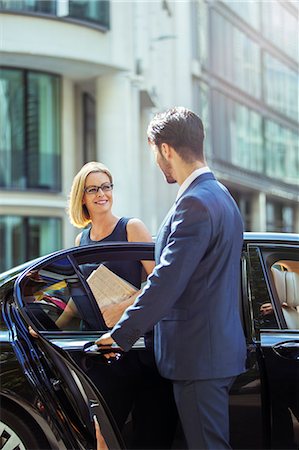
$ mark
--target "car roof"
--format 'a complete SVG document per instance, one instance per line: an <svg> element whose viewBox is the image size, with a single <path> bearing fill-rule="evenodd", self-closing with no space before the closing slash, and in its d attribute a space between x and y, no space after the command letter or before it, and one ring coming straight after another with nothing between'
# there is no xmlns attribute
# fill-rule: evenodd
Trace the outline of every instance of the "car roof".
<svg viewBox="0 0 299 450"><path fill-rule="evenodd" d="M283 233L261 232L244 232L244 243L252 242L274 244L278 243L285 244L299 244L299 234L291 233ZM11 279L15 278L24 270L30 266L45 258L50 255L46 255L26 262L18 266L12 268L0 274L0 286L7 281ZM122 242L122 244L127 245L133 244L126 242ZM58 251L58 253L63 253L66 249Z"/></svg>
<svg viewBox="0 0 299 450"><path fill-rule="evenodd" d="M299 244L299 234L293 233L284 233L264 232L244 232L244 241L247 242L254 242L277 243L284 243Z"/></svg>

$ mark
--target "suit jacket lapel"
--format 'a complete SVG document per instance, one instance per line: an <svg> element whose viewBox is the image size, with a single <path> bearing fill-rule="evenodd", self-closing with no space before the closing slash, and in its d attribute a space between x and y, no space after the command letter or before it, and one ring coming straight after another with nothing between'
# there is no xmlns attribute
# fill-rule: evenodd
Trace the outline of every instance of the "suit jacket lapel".
<svg viewBox="0 0 299 450"><path fill-rule="evenodd" d="M155 260L156 264L158 264L160 259L161 254L166 243L167 238L169 234L170 221L176 206L175 202L168 212L163 221L158 231L156 239L155 248Z"/></svg>

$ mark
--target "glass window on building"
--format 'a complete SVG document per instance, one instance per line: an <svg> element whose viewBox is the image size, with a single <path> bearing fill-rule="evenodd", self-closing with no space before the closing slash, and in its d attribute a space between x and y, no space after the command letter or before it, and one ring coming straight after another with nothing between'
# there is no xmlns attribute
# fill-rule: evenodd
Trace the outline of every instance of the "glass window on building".
<svg viewBox="0 0 299 450"><path fill-rule="evenodd" d="M194 41L193 56L200 61L200 62L204 67L208 67L208 43L209 39L208 16L208 6L206 2L207 1L199 0L192 3L192 18L194 29Z"/></svg>
<svg viewBox="0 0 299 450"><path fill-rule="evenodd" d="M212 39L211 54L212 65L213 71L230 83L256 98L261 98L261 76L260 51L259 46L244 33L213 9L212 14L212 29L214 30Z"/></svg>
<svg viewBox="0 0 299 450"><path fill-rule="evenodd" d="M80 20L84 20L94 22L109 28L109 0L69 0L69 12L68 16Z"/></svg>
<svg viewBox="0 0 299 450"><path fill-rule="evenodd" d="M213 156L217 159L228 162L231 162L231 134L228 130L229 123L228 104L227 98L218 91L212 91L212 100L213 122L214 129L213 132Z"/></svg>
<svg viewBox="0 0 299 450"><path fill-rule="evenodd" d="M266 103L270 106L289 117L299 122L299 108L298 104L299 92L299 75L275 58L265 52L263 59L264 75L264 94Z"/></svg>
<svg viewBox="0 0 299 450"><path fill-rule="evenodd" d="M94 98L90 94L84 93L82 97L83 105L83 147L84 163L96 160L96 104Z"/></svg>
<svg viewBox="0 0 299 450"><path fill-rule="evenodd" d="M0 273L24 262L57 250L61 248L62 244L62 222L60 218L37 217L9 216L0 216Z"/></svg>
<svg viewBox="0 0 299 450"><path fill-rule="evenodd" d="M250 25L256 29L260 29L260 2L256 1L247 1L225 0L221 0L225 5L232 10L246 22Z"/></svg>
<svg viewBox="0 0 299 450"><path fill-rule="evenodd" d="M215 92L213 97L215 122L217 131L215 138L219 135L219 140L216 146L216 152L218 145L221 150L221 159L226 157L226 160L234 165L251 171L263 173L264 169L263 129L262 128L262 117L256 112L248 108L244 105L239 104L221 93ZM223 149L224 145L228 148Z"/></svg>
<svg viewBox="0 0 299 450"><path fill-rule="evenodd" d="M274 177L292 184L298 184L299 174L299 134L292 131L292 130L282 127L276 123L268 120L265 120L265 144L266 156L265 160L266 174L271 177Z"/></svg>
<svg viewBox="0 0 299 450"><path fill-rule="evenodd" d="M196 81L195 84L195 96L194 96L196 103L194 106L194 109L198 114L201 118L203 123L205 132L204 149L206 156L210 156L212 153L211 130L210 114L209 103L209 88L207 84L203 82Z"/></svg>
<svg viewBox="0 0 299 450"><path fill-rule="evenodd" d="M266 207L267 231L272 232L287 232L291 233L295 231L294 221L295 219L294 208L291 206L285 205L281 203L277 202L272 202L268 201Z"/></svg>
<svg viewBox="0 0 299 450"><path fill-rule="evenodd" d="M0 0L0 10L4 10L18 12L22 12L32 14L48 14L57 16L61 18L65 17L69 17L88 24L88 22L105 27L105 29L109 28L110 12L109 0Z"/></svg>
<svg viewBox="0 0 299 450"><path fill-rule="evenodd" d="M264 37L266 38L292 58L297 61L299 60L299 51L298 28L298 14L294 11L293 15L283 4L283 2L273 1L269 2L265 1L261 2L262 12L262 29ZM297 2L291 2L294 4Z"/></svg>
<svg viewBox="0 0 299 450"><path fill-rule="evenodd" d="M250 163L251 155L249 149L249 140L250 136L249 121L249 109L242 105L238 105L234 104L234 115L236 122L236 130L235 137L236 141L231 143L234 150L232 153L232 163L241 167L250 168Z"/></svg>
<svg viewBox="0 0 299 450"><path fill-rule="evenodd" d="M50 0L0 0L0 10L10 10L26 12L49 14L56 14L56 1Z"/></svg>
<svg viewBox="0 0 299 450"><path fill-rule="evenodd" d="M60 80L58 76L15 69L0 68L0 188L24 190L29 189L56 191L60 190L61 180L60 120Z"/></svg>

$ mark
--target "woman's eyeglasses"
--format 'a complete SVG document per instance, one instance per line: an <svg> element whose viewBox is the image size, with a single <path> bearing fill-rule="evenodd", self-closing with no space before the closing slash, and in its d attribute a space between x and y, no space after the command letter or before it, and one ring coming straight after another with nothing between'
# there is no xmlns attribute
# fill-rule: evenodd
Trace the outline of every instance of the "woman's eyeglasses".
<svg viewBox="0 0 299 450"><path fill-rule="evenodd" d="M100 186L94 186L96 185L88 186L85 189L84 187L84 192L87 194L93 194L93 195L97 194L100 190L104 193L111 191L113 188L113 184L111 183L105 183Z"/></svg>

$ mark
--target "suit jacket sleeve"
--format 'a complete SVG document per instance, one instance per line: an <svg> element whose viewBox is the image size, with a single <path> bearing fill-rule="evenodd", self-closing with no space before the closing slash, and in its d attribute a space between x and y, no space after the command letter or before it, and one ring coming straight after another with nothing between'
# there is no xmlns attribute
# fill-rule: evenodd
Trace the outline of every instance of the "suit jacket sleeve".
<svg viewBox="0 0 299 450"><path fill-rule="evenodd" d="M112 338L127 352L141 335L150 329L168 313L184 291L194 271L205 254L211 240L212 228L209 212L197 197L185 196L179 200L172 218L171 230L160 258L160 262L155 268L142 292L131 307L126 310L120 320L111 331Z"/></svg>

